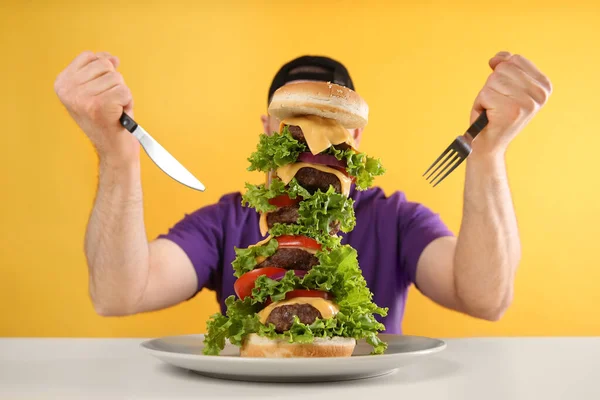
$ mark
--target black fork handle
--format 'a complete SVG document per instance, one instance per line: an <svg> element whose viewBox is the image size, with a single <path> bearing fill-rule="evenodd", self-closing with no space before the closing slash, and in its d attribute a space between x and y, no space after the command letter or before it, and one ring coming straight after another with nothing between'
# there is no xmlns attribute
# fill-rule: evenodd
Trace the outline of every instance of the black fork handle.
<svg viewBox="0 0 600 400"><path fill-rule="evenodd" d="M485 128L488 123L488 120L486 110L484 110L479 116L476 120L469 128L467 132L473 139Z"/></svg>

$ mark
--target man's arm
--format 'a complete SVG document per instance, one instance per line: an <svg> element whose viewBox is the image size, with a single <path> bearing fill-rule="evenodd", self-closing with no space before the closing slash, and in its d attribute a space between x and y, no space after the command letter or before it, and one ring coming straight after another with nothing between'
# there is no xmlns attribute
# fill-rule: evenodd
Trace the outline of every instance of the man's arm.
<svg viewBox="0 0 600 400"><path fill-rule="evenodd" d="M126 315L165 307L183 301L196 291L197 279L190 261L182 249L169 240L158 240L149 244L145 232L140 174L139 145L132 136L120 126L118 120L124 110L132 115L132 97L120 74L116 70L119 59L106 53L83 52L57 77L54 90L73 118L91 140L99 156L99 181L96 199L86 232L85 249L89 271L89 290L96 311L102 315Z"/></svg>
<svg viewBox="0 0 600 400"><path fill-rule="evenodd" d="M139 163L127 167L117 168L105 164L101 161L97 196L88 225L85 240L85 249L89 270L89 288L91 299L98 314L105 316L127 315L164 308L178 303L190 297L197 289L197 278L189 258L181 248L169 240L161 239L148 243L144 225Z"/></svg>
<svg viewBox="0 0 600 400"><path fill-rule="evenodd" d="M504 155L509 143L546 102L552 90L549 80L526 59L506 53L500 53L490 60L490 67L494 70L476 100L471 117L472 122L485 109L491 122L472 144L473 152L467 159L462 222L457 238L446 237L435 240L422 252L417 268L416 283L424 294L443 306L483 319L496 320L502 316L512 301L515 276L521 253L518 229L507 177Z"/></svg>
<svg viewBox="0 0 600 400"><path fill-rule="evenodd" d="M441 305L485 320L496 320L500 318L511 303L515 273L520 259L520 242L503 160L469 158L467 163L462 224L457 238L446 237L435 240L425 250L420 258L417 273L417 284L423 293Z"/></svg>

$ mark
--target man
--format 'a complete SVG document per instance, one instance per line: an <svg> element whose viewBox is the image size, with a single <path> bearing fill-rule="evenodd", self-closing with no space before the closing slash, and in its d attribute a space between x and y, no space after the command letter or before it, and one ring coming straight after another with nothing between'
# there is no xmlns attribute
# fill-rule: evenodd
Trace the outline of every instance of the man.
<svg viewBox="0 0 600 400"><path fill-rule="evenodd" d="M471 123L485 108L490 123L472 144L473 151L467 162L462 223L456 238L433 212L424 206L410 202L399 191L387 198L378 187L362 193L352 189L351 196L355 201L357 225L343 240L358 250L360 265L377 304L391 309L384 322L387 333L400 333L407 290L413 282L421 292L442 306L482 319L498 321L512 301L515 274L520 258L520 245L516 219L507 180L504 156L510 142L546 102L552 90L550 81L529 61L521 56L500 51L489 62L492 72L475 100L471 114ZM224 298L233 293L233 278L231 262L234 258L234 247L246 247L261 240L257 213L251 209L242 207L240 193L226 195L216 204L202 208L187 216L164 235L149 242L146 236L143 218L139 144L120 126L118 121L122 111L133 113L132 95L117 70L119 60L111 54L83 52L57 78L54 89L70 114L94 144L99 156L99 185L85 240L85 248L89 269L89 290L96 311L103 316L127 315L169 307L190 298L205 287L216 291L222 307ZM295 80L327 80L354 88L348 72L339 62L323 57L302 57L284 66L276 76L269 91L269 96L280 86ZM264 132L276 131L280 122L263 115ZM358 143L362 131L354 130Z"/></svg>

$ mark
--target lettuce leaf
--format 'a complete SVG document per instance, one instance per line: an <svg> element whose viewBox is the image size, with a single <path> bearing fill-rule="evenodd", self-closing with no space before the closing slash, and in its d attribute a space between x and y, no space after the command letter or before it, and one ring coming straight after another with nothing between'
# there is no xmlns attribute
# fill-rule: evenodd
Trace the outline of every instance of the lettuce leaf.
<svg viewBox="0 0 600 400"><path fill-rule="evenodd" d="M350 232L355 226L354 200L336 192L331 185L326 193L319 190L312 195L293 179L287 187L279 180L275 178L268 189L263 185L245 185L249 189L242 197L242 204L251 206L259 212L270 212L278 208L269 204L269 200L286 193L290 198L294 199L300 196L304 199L299 203L299 217L296 223L311 228L310 232L326 233L330 232L332 223L339 223L341 232Z"/></svg>
<svg viewBox="0 0 600 400"><path fill-rule="evenodd" d="M285 295L298 287L300 283L300 278L291 270L286 273L282 279L278 281L271 279L264 275L258 277L255 282L255 286L252 290L252 295L251 304L256 304L263 303L269 298L273 301L279 301L285 299Z"/></svg>
<svg viewBox="0 0 600 400"><path fill-rule="evenodd" d="M261 135L256 151L252 153L248 160L250 163L249 171L258 171L267 172L282 166L296 162L300 153L309 151L307 145L294 139L286 126L281 134L275 133L271 135ZM385 174L385 169L382 165L380 159L370 157L363 153L357 152L352 149L340 150L332 146L326 150L321 154L329 154L335 156L338 160L342 160L346 162L347 166L346 170L349 175L356 178L356 188L359 190L365 190L373 185L374 177Z"/></svg>
<svg viewBox="0 0 600 400"><path fill-rule="evenodd" d="M242 205L254 208L259 212L267 212L276 210L278 207L269 204L269 200L281 195L286 194L292 199L296 199L299 195L303 198L307 198L311 196L309 192L297 182L297 181L294 177L287 186L279 179L273 179L268 189L265 184L257 185L246 184L247 191L242 196Z"/></svg>
<svg viewBox="0 0 600 400"><path fill-rule="evenodd" d="M294 179L287 190L280 180L275 180L269 189L265 189L263 184L252 188L253 193L245 198L260 209L265 209L266 207L261 206L264 193L272 192L273 197L287 192L292 199L301 196L305 199L299 203L298 211L299 215L296 224L274 224L268 233L273 237L284 235L302 235L310 237L316 240L326 249L334 248L340 245L341 237L334 235L329 235L332 223L339 223L340 229L344 232L348 232L353 229L356 223L354 208L354 200L337 193L331 186L325 194L319 190L312 195L299 185ZM271 240L266 245L250 247L246 249L235 248L236 257L232 264L235 272L234 276L239 277L246 272L250 271L256 267L256 257L261 256L268 257L274 254L277 248L277 240Z"/></svg>
<svg viewBox="0 0 600 400"><path fill-rule="evenodd" d="M325 248L329 249L339 246L341 242L341 237L334 235L329 235L329 233L320 231L316 226L308 226L297 224L289 224L275 223L269 231L270 235L274 237L285 235L303 235L314 239Z"/></svg>
<svg viewBox="0 0 600 400"><path fill-rule="evenodd" d="M380 160L370 157L363 153L356 152L352 149L342 150L337 149L332 146L325 151L329 154L335 156L338 160L342 160L346 162L347 166L346 170L350 176L356 177L356 188L359 190L365 190L372 186L375 176L379 176L385 174L385 169L382 165Z"/></svg>
<svg viewBox="0 0 600 400"><path fill-rule="evenodd" d="M254 269L257 266L256 257L261 256L268 257L274 254L278 247L278 242L275 240L269 240L266 244L259 246L253 246L245 249L235 248L236 257L232 263L234 270L234 276L238 278L245 273Z"/></svg>
<svg viewBox="0 0 600 400"><path fill-rule="evenodd" d="M331 249L340 245L342 239L336 235L329 235L332 222L339 223L342 232L348 232L354 228L356 222L352 199L337 193L331 186L326 193L319 191L312 195L306 193L307 197L299 204L297 224L285 224L275 223L268 233L273 237L284 235L303 235L313 238L326 249ZM277 240L270 240L267 244L260 246L255 246L244 249L235 248L236 257L232 263L235 272L234 275L239 278L243 274L254 269L257 265L256 257L261 256L268 257L274 254L277 248ZM292 195L296 196L302 191L295 191Z"/></svg>
<svg viewBox="0 0 600 400"><path fill-rule="evenodd" d="M387 308L381 308L372 302L372 294L369 290L359 267L356 250L347 244L336 248L329 252L322 251L317 253L320 263L301 279L297 277L290 270L279 283L264 276L257 278L253 292L253 296L237 301L233 295L226 300L227 316L215 313L208 324L208 332L205 339L205 354L218 354L223 347L227 338L235 345L239 345L246 334L255 333L273 339L277 338L299 343L309 343L316 338L324 338L336 336L351 337L357 339L365 339L373 348L373 354L382 354L388 346L377 337L377 332L386 328L374 318L374 314L387 315ZM261 324L256 313L264 301L269 297L276 301L284 299L286 293L298 287L328 291L334 296L341 311L332 319L319 319L309 325L300 323L296 316L290 330L278 334L272 324L268 325Z"/></svg>
<svg viewBox="0 0 600 400"><path fill-rule="evenodd" d="M213 314L207 322L207 333L205 336L203 353L207 355L218 355L225 345L226 339L229 339L232 344L237 345L241 345L243 338L248 334L255 332L259 329L260 322L256 313L260 308L257 306L252 306L248 298L244 300L236 300L235 296L229 296L225 302L227 308L226 317L220 313Z"/></svg>
<svg viewBox="0 0 600 400"><path fill-rule="evenodd" d="M286 126L280 135L275 132L271 135L261 134L255 153L254 151L248 159L250 163L247 171L260 171L265 172L292 163L296 161L300 153L307 151L306 144L299 142L293 138Z"/></svg>
<svg viewBox="0 0 600 400"><path fill-rule="evenodd" d="M334 188L330 186L327 192L323 193L320 189L309 197L304 199L299 206L299 217L296 224L312 227L317 231L323 233L329 233L331 224L337 222L340 224L340 230L344 232L350 232L355 226L356 221L354 210L354 200L343 195L336 193Z"/></svg>
<svg viewBox="0 0 600 400"><path fill-rule="evenodd" d="M258 333L270 338L285 339L289 342L302 343L310 343L316 338L328 338L336 336L351 337L358 340L365 339L373 347L372 354L383 354L387 348L387 344L382 341L377 335L377 330L383 330L384 326L376 321L373 317L366 314L355 313L351 315L347 315L340 311L334 318L328 319L318 319L309 325L301 323L296 315L292 324L289 330L279 334L273 330L263 333L259 331Z"/></svg>
<svg viewBox="0 0 600 400"><path fill-rule="evenodd" d="M387 310L376 306L372 301L372 294L368 288L359 266L356 250L349 245L342 245L328 252L324 250L316 253L319 260L319 264L312 268L304 277L301 284L306 287L318 289L332 293L336 299L336 303L343 309L356 311L358 308L364 311L378 314L383 316L387 315Z"/></svg>
<svg viewBox="0 0 600 400"><path fill-rule="evenodd" d="M227 316L216 314L212 316L207 325L208 329L204 342L205 346L203 352L207 355L218 355L224 347L226 338L234 345L240 346L245 336L254 333L272 339L284 339L291 343L310 343L316 338L330 338L335 336L350 337L358 340L363 339L373 347L372 354L383 354L388 346L377 335L377 331L385 329L382 323L377 322L373 316L356 311L350 314L340 311L334 318L326 319L317 319L311 324L302 324L296 315L289 330L282 333L276 332L273 324L265 325L260 323L258 316L250 304L249 298L243 300L235 300L234 296L230 296L226 301L228 308Z"/></svg>

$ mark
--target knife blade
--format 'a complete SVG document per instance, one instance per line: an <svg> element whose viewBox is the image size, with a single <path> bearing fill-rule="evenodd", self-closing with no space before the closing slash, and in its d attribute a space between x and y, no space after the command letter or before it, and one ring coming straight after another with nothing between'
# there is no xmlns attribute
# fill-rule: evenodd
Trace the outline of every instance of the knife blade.
<svg viewBox="0 0 600 400"><path fill-rule="evenodd" d="M124 112L120 118L121 125L133 135L139 142L151 160L164 172L172 178L182 184L194 189L201 191L205 191L205 186L179 162L146 131L128 115Z"/></svg>

